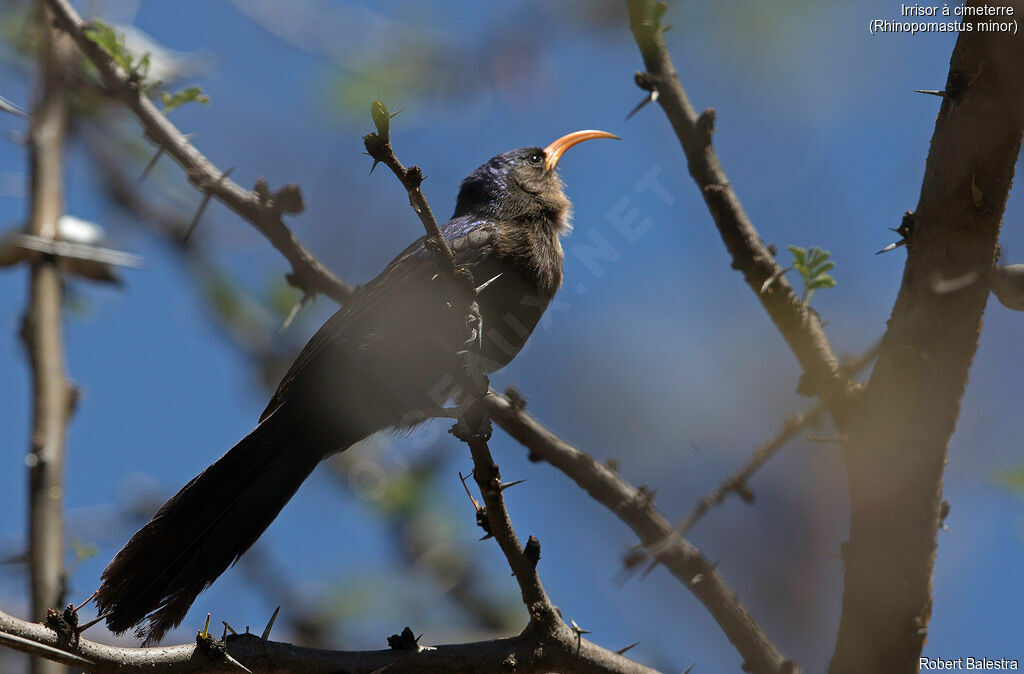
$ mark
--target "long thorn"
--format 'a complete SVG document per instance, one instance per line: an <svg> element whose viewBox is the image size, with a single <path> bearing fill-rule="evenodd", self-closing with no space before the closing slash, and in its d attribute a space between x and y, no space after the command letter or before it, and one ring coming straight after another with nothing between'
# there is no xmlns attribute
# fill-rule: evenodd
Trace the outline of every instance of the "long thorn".
<svg viewBox="0 0 1024 674"><path fill-rule="evenodd" d="M463 476L460 470L458 473L463 486L475 509L478 511L480 510L480 506L471 493L466 484L466 480L472 475L472 471L464 477Z"/></svg>
<svg viewBox="0 0 1024 674"><path fill-rule="evenodd" d="M278 615L280 610L280 606L277 606L275 610L270 618L268 623L261 637L264 641L268 640L271 630Z"/></svg>
<svg viewBox="0 0 1024 674"><path fill-rule="evenodd" d="M212 189L219 185L233 172L234 168L232 167L225 170L210 189L205 191L203 198L194 216L187 229L182 241L183 245L187 245L191 236L208 204L212 197Z"/></svg>
<svg viewBox="0 0 1024 674"><path fill-rule="evenodd" d="M791 266L780 270L771 275L762 285L760 289L760 294L765 294L771 285L785 274L794 269L795 267Z"/></svg>
<svg viewBox="0 0 1024 674"><path fill-rule="evenodd" d="M657 100L659 96L657 89L652 89L627 115L625 120L628 120L648 104Z"/></svg>
<svg viewBox="0 0 1024 674"><path fill-rule="evenodd" d="M137 180L136 184L141 184L155 166L158 161L164 153L166 149L164 146L160 146L155 154L147 164Z"/></svg>
<svg viewBox="0 0 1024 674"><path fill-rule="evenodd" d="M73 613L76 613L98 595L99 590L98 589L92 593L89 597L80 604L77 607L73 608Z"/></svg>
<svg viewBox="0 0 1024 674"><path fill-rule="evenodd" d="M906 240L901 240L896 242L895 242L888 245L882 249L876 252L876 255L891 251L898 247L905 245L907 243Z"/></svg>
<svg viewBox="0 0 1024 674"><path fill-rule="evenodd" d="M4 98L0 96L0 111L15 115L29 120L29 114L23 109Z"/></svg>
<svg viewBox="0 0 1024 674"><path fill-rule="evenodd" d="M224 655L225 660L230 664L243 671L249 673L247 674L252 674L251 670L246 667L234 658L229 654L225 652Z"/></svg>
<svg viewBox="0 0 1024 674"><path fill-rule="evenodd" d="M76 628L76 633L81 634L88 629L106 618L110 613L104 613L99 616L93 620L81 625Z"/></svg>
<svg viewBox="0 0 1024 674"><path fill-rule="evenodd" d="M313 297L313 293L308 292L304 292L300 300L293 305L279 330L279 334L283 334L290 326L299 312Z"/></svg>

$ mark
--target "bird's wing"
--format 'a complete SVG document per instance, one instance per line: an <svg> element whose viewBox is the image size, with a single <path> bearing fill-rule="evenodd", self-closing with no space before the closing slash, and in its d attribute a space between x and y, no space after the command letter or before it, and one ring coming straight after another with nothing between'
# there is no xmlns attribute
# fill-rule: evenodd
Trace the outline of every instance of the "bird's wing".
<svg viewBox="0 0 1024 674"><path fill-rule="evenodd" d="M290 385L311 362L327 347L338 340L358 340L382 326L368 325L362 320L373 309L388 301L388 297L411 292L416 285L428 283L437 273L434 253L425 246L426 237L420 237L399 254L379 275L365 285L359 287L348 303L337 312L313 335L284 376L259 421L270 415L283 401ZM487 258L499 236L499 228L494 222L468 217L460 217L452 220L442 227L442 234L452 250L457 265L472 267Z"/></svg>

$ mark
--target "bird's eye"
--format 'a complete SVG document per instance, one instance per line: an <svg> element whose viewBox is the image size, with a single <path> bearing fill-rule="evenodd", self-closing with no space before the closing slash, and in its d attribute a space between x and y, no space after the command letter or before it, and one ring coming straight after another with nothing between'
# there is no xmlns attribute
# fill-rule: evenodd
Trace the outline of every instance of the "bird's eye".
<svg viewBox="0 0 1024 674"><path fill-rule="evenodd" d="M529 162L534 165L539 165L543 163L544 157L543 152L533 152L529 157Z"/></svg>

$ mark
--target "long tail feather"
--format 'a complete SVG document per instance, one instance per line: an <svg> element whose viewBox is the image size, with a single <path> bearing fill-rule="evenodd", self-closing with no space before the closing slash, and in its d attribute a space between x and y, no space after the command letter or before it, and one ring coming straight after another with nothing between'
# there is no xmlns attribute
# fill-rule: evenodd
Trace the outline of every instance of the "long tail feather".
<svg viewBox="0 0 1024 674"><path fill-rule="evenodd" d="M118 635L145 621L136 633L147 645L157 642L166 631L180 624L195 598L234 562L257 540L316 466L328 448L318 447L300 434L303 425L290 418L288 407L277 410L217 461L197 476L162 506L149 523L137 532L104 570L96 604L101 614L107 613L107 626Z"/></svg>

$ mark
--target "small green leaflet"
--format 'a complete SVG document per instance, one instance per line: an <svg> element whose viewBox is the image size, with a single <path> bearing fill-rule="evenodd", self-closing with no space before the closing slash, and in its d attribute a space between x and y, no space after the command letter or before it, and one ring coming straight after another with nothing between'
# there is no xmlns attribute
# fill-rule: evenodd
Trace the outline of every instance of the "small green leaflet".
<svg viewBox="0 0 1024 674"><path fill-rule="evenodd" d="M86 36L105 51L126 71L131 71L131 57L125 48L124 37L116 32L113 27L99 20L93 20L85 32Z"/></svg>
<svg viewBox="0 0 1024 674"><path fill-rule="evenodd" d="M808 305L816 290L823 288L834 288L837 282L828 272L834 268L835 263L830 260L830 253L817 247L812 247L805 249L801 247L791 245L787 247L794 259L793 266L802 276L804 285L801 300L804 305Z"/></svg>
<svg viewBox="0 0 1024 674"><path fill-rule="evenodd" d="M196 86L189 86L173 94L166 92L161 92L161 101L164 106L163 113L166 114L182 105L193 102L197 102L205 105L209 104L210 100L209 96L205 95L200 87Z"/></svg>
<svg viewBox="0 0 1024 674"><path fill-rule="evenodd" d="M143 55L135 63L131 54L125 46L124 36L120 34L110 25L96 19L91 22L85 33L90 40L99 46L125 71L136 76L141 80L145 80L148 75L150 64L150 55L147 53Z"/></svg>

